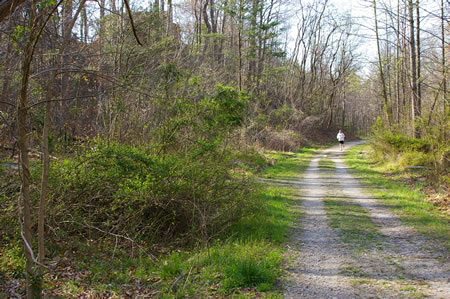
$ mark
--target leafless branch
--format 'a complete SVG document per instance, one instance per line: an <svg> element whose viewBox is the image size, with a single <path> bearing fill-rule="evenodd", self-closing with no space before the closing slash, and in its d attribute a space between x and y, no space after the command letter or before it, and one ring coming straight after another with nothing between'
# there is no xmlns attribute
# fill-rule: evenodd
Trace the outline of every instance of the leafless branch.
<svg viewBox="0 0 450 299"><path fill-rule="evenodd" d="M129 5L128 0L124 0L125 5L127 10L131 25L134 36L137 42L140 46L144 46L143 45L140 41L137 35L136 29L135 26L133 19L131 10Z"/></svg>

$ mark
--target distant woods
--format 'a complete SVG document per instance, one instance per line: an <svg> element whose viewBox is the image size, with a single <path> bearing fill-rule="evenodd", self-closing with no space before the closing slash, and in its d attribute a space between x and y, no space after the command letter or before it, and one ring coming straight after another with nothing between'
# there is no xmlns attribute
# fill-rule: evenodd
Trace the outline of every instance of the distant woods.
<svg viewBox="0 0 450 299"><path fill-rule="evenodd" d="M74 141L98 135L129 143L151 143L158 139L157 135L162 124L172 118L174 106L178 101L195 103L214 90L217 84L230 86L250 96L245 132L250 141L265 144L278 140L273 146L281 148L281 143L289 144L301 138L310 127L344 127L355 132L366 130L374 121L377 111L369 103L369 82L356 73L360 67L356 52L360 40L351 33L357 31L356 26L349 16L337 14L329 1L315 1L310 4L273 1L225 1L209 0L178 2L153 1L142 3L102 0L96 2L90 1L26 1L1 22L1 92L0 106L2 113L1 126L8 129L2 130L1 143L12 145L17 138L16 106L19 102L22 76L29 76L27 91L27 132L37 132L29 137L32 145L39 145L45 123L49 123L50 148L56 139L69 144ZM23 61L30 59L29 74L23 74ZM35 35L31 52L26 52L26 42ZM298 13L298 20L292 21L293 7Z"/></svg>
<svg viewBox="0 0 450 299"><path fill-rule="evenodd" d="M422 137L434 126L442 127L448 120L448 56L449 44L448 40L449 28L448 2L442 1L408 0L390 4L379 1L372 1L378 49L378 64L377 71L379 75L378 88L384 113L384 120L389 128L412 137Z"/></svg>
<svg viewBox="0 0 450 299"><path fill-rule="evenodd" d="M395 5L376 0L364 2L368 8L372 7L373 16L362 21L338 10L327 0L306 2L213 0L132 2L111 0L87 1L23 1L3 0L0 5L1 27L0 61L1 109L2 143L11 145L18 137L15 111L19 101L24 60L30 59L27 110L30 114L26 130L36 132L30 140L35 146L42 135L47 109L50 137L68 142L98 134L125 142L153 142L155 129L171 117L170 112L175 101L195 102L213 90L217 84L228 85L248 94L251 99L245 131L252 142L267 144L274 139L287 142L289 133L300 137L311 127L339 127L355 133L366 133L378 115L383 115L387 124L415 136L420 136L419 121L430 126L447 107L448 63L448 5L446 1L399 1ZM378 58L370 68L361 57L363 26L376 33ZM35 35L31 52L27 52L27 41Z"/></svg>
<svg viewBox="0 0 450 299"><path fill-rule="evenodd" d="M389 162L402 168L417 167L427 169L430 182L439 190L446 190L448 183L448 171L450 164L449 123L448 67L450 46L448 39L450 29L449 22L449 1L438 1L412 0L389 3L373 0L372 4L377 45L378 62L376 71L378 79L374 83L378 94L379 104L383 111L372 130L374 143L373 149L379 161Z"/></svg>

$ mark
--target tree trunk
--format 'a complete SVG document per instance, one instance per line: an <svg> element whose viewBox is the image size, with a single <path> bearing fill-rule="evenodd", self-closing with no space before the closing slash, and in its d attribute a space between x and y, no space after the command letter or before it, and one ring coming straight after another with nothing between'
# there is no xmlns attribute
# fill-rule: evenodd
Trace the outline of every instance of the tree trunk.
<svg viewBox="0 0 450 299"><path fill-rule="evenodd" d="M415 38L414 19L414 5L412 1L413 0L409 0L408 4L408 8L409 18L408 16L410 33L409 39L410 53L410 70L411 92L411 116L412 136L417 137L416 123L416 119L418 115L418 110L416 106L418 102L417 81L417 71L416 73L417 68L416 61L417 63L416 48Z"/></svg>
<svg viewBox="0 0 450 299"><path fill-rule="evenodd" d="M420 118L422 110L421 80L421 61L420 30L420 11L419 0L416 0L416 18L417 23L416 34L416 44L417 66L417 99L416 108L417 110L416 115ZM420 134L420 132L417 133Z"/></svg>
<svg viewBox="0 0 450 299"><path fill-rule="evenodd" d="M238 44L239 64L239 75L238 73L239 79L239 91L242 91L242 37L243 23L243 11L244 7L243 4L243 0L240 0L239 5L239 18L238 37Z"/></svg>
<svg viewBox="0 0 450 299"><path fill-rule="evenodd" d="M443 109L444 113L447 113L447 77L446 56L446 42L445 27L448 23L446 21L445 17L446 17L444 9L444 0L441 0L441 37L442 41L441 46L442 46L441 53L441 58L443 81Z"/></svg>
<svg viewBox="0 0 450 299"><path fill-rule="evenodd" d="M391 123L390 115L389 110L388 104L389 106L388 100L387 89L385 79L385 75L383 69L382 57L380 45L380 41L378 28L377 9L376 4L376 0L373 0L374 17L375 23L375 31L377 44L378 62L378 66L382 88L382 93L384 101L383 105L384 107L384 113L389 127Z"/></svg>
<svg viewBox="0 0 450 299"><path fill-rule="evenodd" d="M12 50L11 42L7 42L6 56L5 59L6 64L4 73L4 77L2 87L2 93L0 98L3 102L7 103L11 102L9 98L9 90L10 86L11 76L10 63L11 65L10 57ZM0 102L0 111L7 111L8 109L8 105L6 104L1 104ZM9 30L11 26L11 22L8 22L8 26L7 30Z"/></svg>
<svg viewBox="0 0 450 299"><path fill-rule="evenodd" d="M395 66L396 78L395 82L396 90L396 115L397 125L401 124L400 123L400 104L401 106L400 99L400 71L401 73L400 56L401 43L400 36L400 1L398 1L397 4L397 21L396 38L397 36L396 55Z"/></svg>
<svg viewBox="0 0 450 299"><path fill-rule="evenodd" d="M34 266L32 246L33 242L32 237L32 217L30 195L30 189L31 177L29 168L28 143L28 130L27 126L28 120L28 94L29 80L31 69L31 65L33 57L33 49L35 40L36 22L36 1L34 1L29 9L29 16L28 27L30 32L23 53L23 60L21 74L22 75L20 97L17 105L18 135L18 146L20 154L20 172L22 181L21 190L21 196L23 207L23 213L22 217L23 227L22 236L24 243L24 249L26 260L26 298L36 298L40 296L40 290L36 287L35 283L38 279L34 270Z"/></svg>

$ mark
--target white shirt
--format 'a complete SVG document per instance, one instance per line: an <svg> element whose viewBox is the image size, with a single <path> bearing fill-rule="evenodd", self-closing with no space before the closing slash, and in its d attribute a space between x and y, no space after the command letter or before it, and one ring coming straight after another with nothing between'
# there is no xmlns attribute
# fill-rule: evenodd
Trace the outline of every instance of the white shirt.
<svg viewBox="0 0 450 299"><path fill-rule="evenodd" d="M345 137L344 133L340 132L342 133L338 133L337 136L338 141L344 141Z"/></svg>

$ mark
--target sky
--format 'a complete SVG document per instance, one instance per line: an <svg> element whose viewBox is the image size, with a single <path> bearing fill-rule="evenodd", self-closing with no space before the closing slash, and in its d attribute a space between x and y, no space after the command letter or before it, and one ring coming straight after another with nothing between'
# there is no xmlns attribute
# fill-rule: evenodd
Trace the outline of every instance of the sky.
<svg viewBox="0 0 450 299"><path fill-rule="evenodd" d="M332 7L338 12L343 14L346 13L350 14L354 23L361 23L365 26L354 26L355 30L354 33L365 37L360 37L361 42L357 52L361 67L361 71L364 75L369 72L371 64L375 63L377 57L375 37L373 31L363 28L367 26L373 27L373 10L371 5L371 1L363 0L329 0L328 5ZM291 8L292 15L289 20L290 28L288 31L288 51L294 49L295 40L297 33L297 27L298 21L295 15L296 10L299 6L295 4L300 2L305 3L312 2L315 0L292 0L292 10Z"/></svg>

